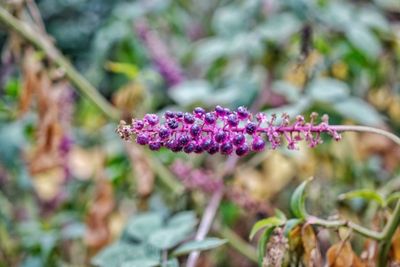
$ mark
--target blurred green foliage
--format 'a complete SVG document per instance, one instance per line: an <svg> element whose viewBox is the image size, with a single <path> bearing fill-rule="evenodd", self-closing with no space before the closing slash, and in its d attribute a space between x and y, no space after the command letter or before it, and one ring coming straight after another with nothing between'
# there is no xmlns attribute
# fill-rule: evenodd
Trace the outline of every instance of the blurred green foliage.
<svg viewBox="0 0 400 267"><path fill-rule="evenodd" d="M56 45L107 99L130 116L161 112L167 109L189 110L198 105L210 108L218 104L233 108L242 105L265 111L269 114L285 112L292 116L311 112L328 113L332 124L353 123L389 128L397 135L400 131L400 5L398 0L353 1L303 0L248 0L244 1L140 0L133 1L113 0L37 0L47 32L54 38ZM127 217L143 210L161 210L165 213L193 209L200 214L209 196L195 192L176 197L158 179L176 158L183 158L198 168L219 169L226 159L221 157L209 158L202 156L193 157L162 151L151 156L167 167L157 172L146 154L132 157L114 132L115 124L99 113L93 105L81 97L75 95L69 134L73 141L69 158L62 161L70 171L63 182L56 186L52 183L58 176L53 173L44 175L31 174L29 156L39 139L38 105L33 103L30 112L18 117L19 100L23 92L23 73L19 67L20 58L14 57L10 64L4 55L0 73L0 266L87 266L94 253L87 245L85 234L92 225L88 224L89 211L99 197L96 187L99 175L111 184L115 204L106 219L110 240L116 240L124 227L128 236L130 227ZM357 188L368 188L374 192L399 174L399 151L380 139L369 137L361 139L352 136L335 145L329 141L317 149L290 152L280 149L283 161L297 171L284 177L287 181L277 192L260 199L285 210L294 185L310 175L317 176L309 192L310 210L331 216L334 210L354 211L368 223L374 216L368 213L368 201L357 199L339 203L332 201L341 193ZM144 41L135 26L142 21L160 41L169 56L182 70L182 83L169 85L148 42ZM246 238L258 216L227 201L222 206L220 215L224 222ZM262 186L256 187L257 175L246 176L247 183L243 186L252 195L258 194L254 188L273 188L276 181L268 180L272 173L281 174L281 164L272 169L263 170L265 162L252 155L239 163L240 168L256 161L252 174L263 174ZM143 166L156 178L151 197L140 194L140 178L150 174L138 171L137 166ZM235 266L237 257L216 256L208 259L215 266ZM46 202L38 189L43 183L58 193L56 198ZM10 49L9 34L0 31L0 47L6 56ZM107 247L105 253L115 257L113 250L119 246L130 251L133 247L119 241ZM144 247L135 243L135 252L145 254ZM226 184L235 185L240 175L236 174ZM246 259L242 266L254 266Z"/></svg>

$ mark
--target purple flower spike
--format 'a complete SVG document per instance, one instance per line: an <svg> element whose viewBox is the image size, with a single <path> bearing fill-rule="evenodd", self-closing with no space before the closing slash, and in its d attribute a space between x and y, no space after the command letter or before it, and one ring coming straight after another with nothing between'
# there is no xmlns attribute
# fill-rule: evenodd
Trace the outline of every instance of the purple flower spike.
<svg viewBox="0 0 400 267"><path fill-rule="evenodd" d="M276 115L268 116L263 113L258 113L254 116L243 107L239 107L235 112L218 105L213 111L207 112L202 108L195 108L193 113L174 112L168 111L160 117L154 114L147 114L142 121L134 119L130 125L122 121L117 130L121 138L127 141L134 140L141 145L148 145L151 150L158 150L163 147L175 152L183 151L187 153L202 153L232 155L245 156L249 151L260 152L268 147L275 149L282 145L283 140L289 150L297 149L300 141L304 140L311 148L323 142L320 134L325 133L332 136L337 142L341 138L336 126L329 125L327 115L322 116L322 122L316 125L317 113L312 113L308 122L301 116L297 116L294 122L291 122L287 113L278 118ZM161 122L159 118L164 118Z"/></svg>

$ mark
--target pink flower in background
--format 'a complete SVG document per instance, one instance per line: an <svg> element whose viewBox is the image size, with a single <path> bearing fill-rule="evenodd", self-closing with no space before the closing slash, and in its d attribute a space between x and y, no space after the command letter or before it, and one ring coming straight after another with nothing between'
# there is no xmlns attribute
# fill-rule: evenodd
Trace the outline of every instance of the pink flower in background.
<svg viewBox="0 0 400 267"><path fill-rule="evenodd" d="M165 80L169 86L173 86L181 83L184 79L183 72L178 63L171 55L168 50L166 46L159 36L153 31L148 26L146 21L142 20L143 21L138 21L135 25L136 32L148 50L151 58L160 74Z"/></svg>

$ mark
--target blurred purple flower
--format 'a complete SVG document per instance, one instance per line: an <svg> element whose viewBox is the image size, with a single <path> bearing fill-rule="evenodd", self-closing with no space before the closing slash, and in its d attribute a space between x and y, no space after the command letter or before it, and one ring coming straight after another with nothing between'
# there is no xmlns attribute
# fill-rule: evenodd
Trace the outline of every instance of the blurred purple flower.
<svg viewBox="0 0 400 267"><path fill-rule="evenodd" d="M226 189L226 198L249 213L259 213L272 214L273 209L271 207L268 202L263 201L256 199L253 197L244 189L232 186Z"/></svg>
<svg viewBox="0 0 400 267"><path fill-rule="evenodd" d="M191 165L184 162L180 160L176 160L171 167L171 170L187 189L192 190L199 190L208 193L212 193L220 190L223 186L223 182L220 180L216 180L213 176L212 172L204 169L193 169Z"/></svg>
<svg viewBox="0 0 400 267"><path fill-rule="evenodd" d="M247 192L243 189L232 186L225 186L222 180L217 180L211 171L203 168L199 168L195 169L190 163L187 163L182 160L176 160L170 168L172 172L182 183L188 190L199 190L206 193L212 193L224 189L226 198L248 212L253 213L257 213L261 212L269 215L272 211L271 207L266 202L255 199Z"/></svg>
<svg viewBox="0 0 400 267"><path fill-rule="evenodd" d="M148 145L151 150L158 150L163 146L174 152L197 153L207 152L211 154L219 153L227 155L234 153L239 156L245 155L250 151L264 151L267 141L272 149L279 147L282 139L286 139L288 149L297 149L297 143L302 140L306 141L310 147L314 147L322 142L321 133L326 132L336 140L342 139L334 127L329 125L327 115L323 115L321 123L315 124L317 113L311 113L310 121L306 122L303 116L297 116L294 122L290 124L289 115L283 114L279 123L275 115L268 117L263 113L258 113L254 116L243 107L239 107L235 112L217 105L214 111L207 112L202 108L195 108L192 113L165 111L163 123L156 114L148 114L141 120L134 119L130 125L122 120L117 130L121 138L128 141L135 137L138 144L143 145Z"/></svg>
<svg viewBox="0 0 400 267"><path fill-rule="evenodd" d="M165 80L169 86L173 86L181 83L184 79L183 72L176 60L171 56L166 46L159 36L153 31L151 31L146 21L142 20L135 23L135 28L138 35L148 50L151 58L160 74Z"/></svg>

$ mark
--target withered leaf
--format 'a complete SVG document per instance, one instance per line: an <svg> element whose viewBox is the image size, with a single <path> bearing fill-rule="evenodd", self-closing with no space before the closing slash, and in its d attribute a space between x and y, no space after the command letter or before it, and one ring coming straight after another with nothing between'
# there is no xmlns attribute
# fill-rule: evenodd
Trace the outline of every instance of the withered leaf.
<svg viewBox="0 0 400 267"><path fill-rule="evenodd" d="M144 154L143 150L139 146L129 143L125 143L126 148L133 167L134 176L136 177L137 185L137 190L138 194L142 197L146 197L153 191L154 185L154 178L155 180L154 173L150 165L149 160Z"/></svg>
<svg viewBox="0 0 400 267"><path fill-rule="evenodd" d="M344 242L340 242L333 245L328 249L327 254L327 265L330 267L351 267L353 263L354 258L354 254L351 245L348 241Z"/></svg>
<svg viewBox="0 0 400 267"><path fill-rule="evenodd" d="M320 254L318 243L314 230L310 224L305 224L302 228L301 234L301 238L304 250L304 262L305 266L309 267L320 266L322 265L322 261L321 252Z"/></svg>

